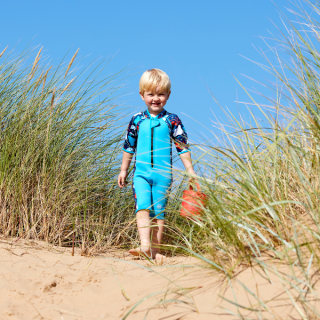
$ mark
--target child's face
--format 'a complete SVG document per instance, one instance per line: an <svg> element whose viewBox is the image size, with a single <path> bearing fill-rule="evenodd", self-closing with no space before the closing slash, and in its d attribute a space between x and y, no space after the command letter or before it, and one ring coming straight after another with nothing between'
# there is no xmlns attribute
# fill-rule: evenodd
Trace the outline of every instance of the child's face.
<svg viewBox="0 0 320 320"><path fill-rule="evenodd" d="M158 89L154 92L150 91L145 91L142 95L140 91L140 93L142 100L145 101L149 111L156 114L160 113L163 109L169 98L170 94L165 91L159 90Z"/></svg>

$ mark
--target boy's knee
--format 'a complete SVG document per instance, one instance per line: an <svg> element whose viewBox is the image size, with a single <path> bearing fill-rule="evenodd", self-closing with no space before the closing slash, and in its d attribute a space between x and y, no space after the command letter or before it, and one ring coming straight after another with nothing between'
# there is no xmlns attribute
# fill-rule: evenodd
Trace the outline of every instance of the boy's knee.
<svg viewBox="0 0 320 320"><path fill-rule="evenodd" d="M149 219L150 212L149 214L150 210L141 209L143 210L138 210L136 214L138 219L141 218L148 217Z"/></svg>

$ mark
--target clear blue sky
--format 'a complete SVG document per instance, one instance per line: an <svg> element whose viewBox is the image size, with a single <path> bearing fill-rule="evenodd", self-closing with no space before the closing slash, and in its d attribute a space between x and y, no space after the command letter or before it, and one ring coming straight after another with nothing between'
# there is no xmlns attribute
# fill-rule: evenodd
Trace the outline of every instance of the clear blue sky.
<svg viewBox="0 0 320 320"><path fill-rule="evenodd" d="M19 40L18 51L33 39L32 44L44 46L45 51L57 64L70 47L73 54L80 47L79 56L83 57L90 54L92 58L117 54L105 72L115 72L127 66L132 69L127 74L135 74L126 80L126 89L133 94L122 97L121 102L128 105L128 113L143 109L144 105L138 94L138 82L143 71L154 67L162 69L170 76L172 83L172 95L165 109L180 115L190 134L191 139L196 139L196 131L207 132L196 121L210 128L212 116L211 108L221 120L226 121L223 113L217 106L206 89L206 84L222 105L236 112L238 107L235 102L238 91L239 99L248 101L231 74L241 79L246 86L251 88L254 84L242 78L241 73L262 81L266 75L261 69L239 55L260 61L264 61L252 45L265 47L259 36L271 36L267 31L277 32L271 21L281 26L278 10L271 0L226 0L222 1L212 0L165 0L161 1L103 0L92 1L74 0L38 1L13 0L2 2L0 25L1 33L0 50L8 45L12 48ZM282 9L289 3L284 0L275 0L276 4ZM248 114L243 106L239 106L239 110L244 116ZM193 120L182 114L182 112L190 116Z"/></svg>

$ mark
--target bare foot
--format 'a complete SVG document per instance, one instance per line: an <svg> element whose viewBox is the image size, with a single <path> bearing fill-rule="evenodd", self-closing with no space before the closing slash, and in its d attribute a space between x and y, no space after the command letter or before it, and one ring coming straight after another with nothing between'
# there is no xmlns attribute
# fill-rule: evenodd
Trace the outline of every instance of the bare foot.
<svg viewBox="0 0 320 320"><path fill-rule="evenodd" d="M129 250L129 253L134 256L142 256L150 259L151 257L152 259L152 254L150 250L149 249L147 250L141 250L141 249L139 246L138 248L132 249Z"/></svg>
<svg viewBox="0 0 320 320"><path fill-rule="evenodd" d="M161 265L165 264L165 263L167 260L166 256L163 255L158 252L157 253L153 253L153 257L155 261L156 265L160 266Z"/></svg>
<svg viewBox="0 0 320 320"><path fill-rule="evenodd" d="M165 260L166 258L167 257L163 255L158 252L153 252L153 258L156 260Z"/></svg>

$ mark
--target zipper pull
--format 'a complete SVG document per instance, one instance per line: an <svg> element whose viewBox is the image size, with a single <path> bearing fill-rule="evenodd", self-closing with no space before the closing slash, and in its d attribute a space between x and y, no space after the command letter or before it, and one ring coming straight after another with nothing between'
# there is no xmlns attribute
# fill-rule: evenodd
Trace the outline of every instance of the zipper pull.
<svg viewBox="0 0 320 320"><path fill-rule="evenodd" d="M151 118L150 121L151 119L151 123L150 128L153 128L159 125L160 124L160 120L155 118Z"/></svg>

